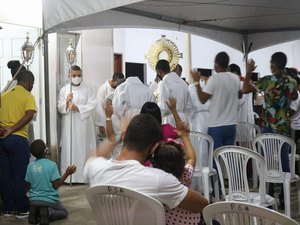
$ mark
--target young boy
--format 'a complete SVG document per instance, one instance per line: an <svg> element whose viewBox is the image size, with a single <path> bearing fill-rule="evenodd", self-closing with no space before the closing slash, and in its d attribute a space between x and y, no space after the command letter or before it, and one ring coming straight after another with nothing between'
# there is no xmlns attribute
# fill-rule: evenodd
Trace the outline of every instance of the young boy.
<svg viewBox="0 0 300 225"><path fill-rule="evenodd" d="M29 216L28 220L29 224L37 224L39 219L40 225L48 225L50 220L52 221L54 220L66 218L68 214L67 210L65 208L59 200L59 194L57 189L62 185L68 176L76 172L76 166L69 166L61 178L56 164L56 163L46 158L47 150L46 145L43 140L38 139L33 142L30 147L31 154L37 159L28 165L25 180L28 186L29 192L30 207L29 212Z"/></svg>

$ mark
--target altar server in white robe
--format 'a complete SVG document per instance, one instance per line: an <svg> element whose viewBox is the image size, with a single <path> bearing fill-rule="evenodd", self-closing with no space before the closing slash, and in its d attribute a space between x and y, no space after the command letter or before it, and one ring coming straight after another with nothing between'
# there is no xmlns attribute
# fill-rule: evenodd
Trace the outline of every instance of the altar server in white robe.
<svg viewBox="0 0 300 225"><path fill-rule="evenodd" d="M168 123L175 127L176 126L175 121L172 114L169 109L166 103L170 97L174 97L177 102L176 106L178 114L182 120L188 122L192 106L190 95L188 90L188 86L185 81L180 78L175 72L170 72L170 68L168 60L159 60L156 65L156 69L157 75L163 80L159 83L158 90L158 105L161 110L163 118L162 124Z"/></svg>
<svg viewBox="0 0 300 225"><path fill-rule="evenodd" d="M142 83L138 77L128 77L125 82L120 85L116 88L112 104L113 105L114 113L121 121L121 127L119 131L125 129L130 121L135 115L139 114L144 103L149 101L153 102L154 98L153 94L147 86Z"/></svg>
<svg viewBox="0 0 300 225"><path fill-rule="evenodd" d="M253 101L253 94L251 93L247 94L243 94L241 98L239 100L239 122L246 122L254 124L254 120ZM240 85L241 89L242 89L244 81L244 77L242 77L240 68L238 65L234 64L230 64L229 67L230 72L231 72L239 76L241 82ZM245 134L246 136L248 135L246 134Z"/></svg>
<svg viewBox="0 0 300 225"><path fill-rule="evenodd" d="M70 84L68 84L60 90L58 102L58 110L62 115L62 130L60 146L61 144L61 172L65 171L69 165L76 165L77 169L76 173L72 175L72 183L83 183L84 179L82 174L86 157L90 151L96 149L96 142L94 124L92 118L96 105L96 93L92 88L82 82L82 69L78 66L72 66L71 71L72 88L70 91ZM72 161L71 163L70 153L72 147ZM69 177L65 182L70 182ZM70 121L72 116L72 122Z"/></svg>
<svg viewBox="0 0 300 225"><path fill-rule="evenodd" d="M192 105L192 111L190 121L190 130L200 132L207 134L208 128L209 109L210 103L209 99L205 104L201 103L198 96L196 86L199 84L195 82L189 85L189 92L191 97ZM200 162L203 167L208 166L208 147L207 143L203 141L201 144L201 154L197 152L197 159L196 166L194 170L192 181L189 187L200 192L203 192L202 182L201 175L199 168L200 168ZM201 77L199 82L201 88L203 88L207 85L208 76L203 75L199 74Z"/></svg>
<svg viewBox="0 0 300 225"><path fill-rule="evenodd" d="M98 128L99 126L99 132L101 136L105 135L105 131L106 119L104 108L106 104L106 101L107 97L112 96L117 86L124 78L124 74L122 73L114 73L111 80L107 80L98 90L97 95L97 102L95 116L95 124Z"/></svg>
<svg viewBox="0 0 300 225"><path fill-rule="evenodd" d="M207 134L208 126L207 124L209 116L209 109L210 101L208 101L204 104L201 103L198 97L197 91L196 87L197 83L194 83L189 85L189 93L191 97L192 105L192 111L190 119L190 129L193 131L201 132ZM201 88L203 88L206 86L206 82L204 78L200 74L198 75L202 77L201 78L199 82Z"/></svg>

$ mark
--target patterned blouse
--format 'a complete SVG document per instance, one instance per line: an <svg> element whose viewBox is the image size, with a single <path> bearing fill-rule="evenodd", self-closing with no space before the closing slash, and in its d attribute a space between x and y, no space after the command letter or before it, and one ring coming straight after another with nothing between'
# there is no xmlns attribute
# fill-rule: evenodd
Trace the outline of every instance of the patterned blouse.
<svg viewBox="0 0 300 225"><path fill-rule="evenodd" d="M200 213L196 213L179 207L173 208L175 209L170 209L166 207L165 209L166 213L166 225L198 225L200 221ZM183 185L187 186L190 184L193 174L194 169L190 164L186 164L184 170L184 172L180 180L180 181Z"/></svg>
<svg viewBox="0 0 300 225"><path fill-rule="evenodd" d="M291 111L290 107L291 101L297 97L297 82L292 77L285 74L276 74L278 75L273 75L262 77L256 86L259 90L264 91L265 107L265 127L269 128L275 133L290 136L290 129L291 131L290 122Z"/></svg>

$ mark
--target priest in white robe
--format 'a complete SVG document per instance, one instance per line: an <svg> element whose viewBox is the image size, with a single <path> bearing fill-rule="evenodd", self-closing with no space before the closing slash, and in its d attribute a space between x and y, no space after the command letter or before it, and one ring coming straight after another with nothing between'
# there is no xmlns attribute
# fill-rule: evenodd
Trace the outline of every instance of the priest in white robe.
<svg viewBox="0 0 300 225"><path fill-rule="evenodd" d="M190 95L188 90L188 86L185 81L180 78L175 72L170 72L169 62L165 60L158 60L156 67L156 71L158 75L162 80L159 84L158 89L159 94L158 95L158 105L160 108L162 113L163 119L162 123L168 123L175 127L176 126L175 121L172 114L169 109L166 103L170 97L174 97L177 101L176 108L179 115L182 120L188 122L192 106Z"/></svg>
<svg viewBox="0 0 300 225"><path fill-rule="evenodd" d="M97 102L95 116L95 125L100 128L99 129L99 133L102 137L103 136L105 135L105 131L106 119L104 108L105 107L107 98L113 95L117 86L124 78L124 74L122 73L114 73L111 80L107 80L98 90L97 95Z"/></svg>
<svg viewBox="0 0 300 225"><path fill-rule="evenodd" d="M149 101L153 102L154 98L153 94L148 87L144 84L142 82L138 77L128 77L125 82L120 85L116 88L112 104L114 110L114 114L120 119L122 127L118 131L114 131L117 133L126 128L130 121L135 115L139 114L144 103Z"/></svg>
<svg viewBox="0 0 300 225"><path fill-rule="evenodd" d="M72 87L70 90L70 84L68 84L60 90L58 102L58 110L62 115L62 129L60 147L61 145L61 172L63 173L69 165L76 165L78 171L72 175L72 183L84 183L83 172L84 165L86 158L90 151L96 149L96 142L94 124L92 116L96 106L96 93L92 88L82 82L82 70L77 66L73 66L71 70ZM70 177L65 181L70 183ZM71 150L72 152L72 160L70 154Z"/></svg>

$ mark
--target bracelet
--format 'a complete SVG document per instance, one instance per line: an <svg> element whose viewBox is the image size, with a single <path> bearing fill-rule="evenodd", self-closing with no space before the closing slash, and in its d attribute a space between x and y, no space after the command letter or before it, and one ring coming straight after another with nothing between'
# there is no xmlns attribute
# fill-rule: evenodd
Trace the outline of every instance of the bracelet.
<svg viewBox="0 0 300 225"><path fill-rule="evenodd" d="M108 122L113 120L110 118L106 118L107 123Z"/></svg>
<svg viewBox="0 0 300 225"><path fill-rule="evenodd" d="M194 85L199 85L199 82L194 82Z"/></svg>

